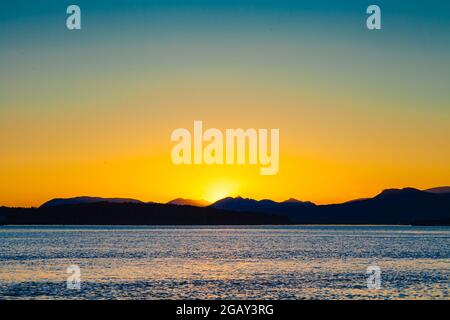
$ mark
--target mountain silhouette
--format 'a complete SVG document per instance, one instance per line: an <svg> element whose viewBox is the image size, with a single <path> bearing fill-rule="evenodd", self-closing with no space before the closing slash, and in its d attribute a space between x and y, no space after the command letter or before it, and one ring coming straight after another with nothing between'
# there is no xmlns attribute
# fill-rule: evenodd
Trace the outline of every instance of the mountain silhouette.
<svg viewBox="0 0 450 320"><path fill-rule="evenodd" d="M424 191L432 193L450 193L450 186L444 186L442 187L437 187L424 190Z"/></svg>
<svg viewBox="0 0 450 320"><path fill-rule="evenodd" d="M450 225L450 193L444 191L449 187L440 187L422 191L414 188L394 189L387 189L372 198L359 199L339 204L317 205L311 202L303 202L295 199L279 202L268 200L257 200L239 197L226 197L206 207L192 206L193 200L183 199L175 199L167 204L145 203L135 199L84 197L50 200L38 208L14 208L0 207L0 224L22 224L102 225L160 225L169 224L173 225L260 224L389 224L422 225Z"/></svg>
<svg viewBox="0 0 450 320"><path fill-rule="evenodd" d="M289 218L268 214L240 213L221 210L208 207L204 208L189 206L149 203L138 203L128 202L124 203L100 202L92 203L70 204L55 206L42 206L38 208L0 208L0 220L2 224L25 225L233 225L290 224Z"/></svg>
<svg viewBox="0 0 450 320"><path fill-rule="evenodd" d="M64 198L56 198L48 201L41 205L41 207L48 207L66 205L82 204L95 203L103 202L114 203L142 203L142 201L134 199L122 198L104 198L98 197L80 196L82 197Z"/></svg>
<svg viewBox="0 0 450 320"><path fill-rule="evenodd" d="M361 199L340 204L322 205L315 205L310 202L288 203L284 202L280 203L269 200L258 200L239 198L226 198L218 201L211 206L229 211L269 213L287 216L292 223L305 224L427 224L450 224L450 193L433 193L411 188L403 189L386 189L373 198Z"/></svg>
<svg viewBox="0 0 450 320"><path fill-rule="evenodd" d="M290 198L286 200L281 203L298 203L303 202L299 200L294 198Z"/></svg>
<svg viewBox="0 0 450 320"><path fill-rule="evenodd" d="M187 205L197 207L205 207L210 205L211 203L205 200L198 200L179 198L177 198L167 202L167 204L178 205Z"/></svg>
<svg viewBox="0 0 450 320"><path fill-rule="evenodd" d="M405 188L403 189L386 189L373 198L339 204L329 205L323 205L318 207L318 212L313 213L309 213L299 218L310 222L322 223L326 221L330 223L342 223L381 224L450 224L450 194L436 194L412 188Z"/></svg>
<svg viewBox="0 0 450 320"><path fill-rule="evenodd" d="M305 208L310 208L316 205L311 202L303 202L298 200L292 201L292 199L282 202L277 202L270 200L265 199L260 201L252 199L239 197L234 198L228 197L218 201L211 205L213 207L218 209L222 209L231 211L248 212L270 213L279 214L285 214L294 213Z"/></svg>

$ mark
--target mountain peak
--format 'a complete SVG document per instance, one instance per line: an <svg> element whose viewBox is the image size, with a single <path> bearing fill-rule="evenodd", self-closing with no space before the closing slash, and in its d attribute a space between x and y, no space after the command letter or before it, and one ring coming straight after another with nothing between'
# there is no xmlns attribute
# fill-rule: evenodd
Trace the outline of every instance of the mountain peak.
<svg viewBox="0 0 450 320"><path fill-rule="evenodd" d="M294 198L290 198L286 200L281 203L299 203L303 202L299 200Z"/></svg>
<svg viewBox="0 0 450 320"><path fill-rule="evenodd" d="M41 205L41 207L52 207L66 205L82 204L95 203L103 202L114 203L142 203L142 201L134 199L126 198L104 198L100 197L82 196L77 197L67 198L55 198L48 201Z"/></svg>
<svg viewBox="0 0 450 320"><path fill-rule="evenodd" d="M439 187L436 187L424 190L425 192L441 194L446 193L450 193L450 186L443 186Z"/></svg>
<svg viewBox="0 0 450 320"><path fill-rule="evenodd" d="M424 192L422 191L414 188L408 187L400 189L395 188L385 189L378 195L375 197L387 197L400 195L419 194Z"/></svg>
<svg viewBox="0 0 450 320"><path fill-rule="evenodd" d="M316 206L310 202L303 202L292 198L287 200L283 202L276 202L272 200L268 199L258 200L247 198L238 197L234 198L230 197L227 197L216 202L211 205L214 208L233 211L250 212L273 213L285 213L292 212L299 209L305 208L310 208Z"/></svg>
<svg viewBox="0 0 450 320"><path fill-rule="evenodd" d="M210 205L211 203L205 200L199 200L180 198L176 198L166 203L168 204L184 206L185 205L200 207L205 207Z"/></svg>

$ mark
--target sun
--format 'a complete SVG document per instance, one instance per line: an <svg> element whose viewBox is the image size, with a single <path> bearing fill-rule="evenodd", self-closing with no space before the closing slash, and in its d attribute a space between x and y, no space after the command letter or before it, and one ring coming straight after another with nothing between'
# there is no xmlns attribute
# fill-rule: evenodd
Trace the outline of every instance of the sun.
<svg viewBox="0 0 450 320"><path fill-rule="evenodd" d="M231 181L227 181L223 180L225 181L219 181L211 182L207 187L205 191L205 193L203 197L204 199L210 202L215 202L226 197L233 196L235 196L238 190L237 189L237 185L235 182Z"/></svg>

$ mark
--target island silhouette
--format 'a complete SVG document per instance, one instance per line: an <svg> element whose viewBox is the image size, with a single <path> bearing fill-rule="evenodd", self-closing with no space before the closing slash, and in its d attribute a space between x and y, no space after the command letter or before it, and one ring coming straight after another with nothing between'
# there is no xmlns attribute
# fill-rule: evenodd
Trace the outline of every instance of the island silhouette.
<svg viewBox="0 0 450 320"><path fill-rule="evenodd" d="M425 190L419 190L414 188L386 189L374 197L354 200L339 204L317 205L308 201L301 201L293 198L280 202L266 199L260 200L238 197L227 197L211 204L205 201L178 198L166 203L143 202L135 199L123 198L79 197L63 199L53 199L36 208L20 208L0 207L0 223L4 225L269 225L292 224L369 224L380 225L384 224L403 225L450 225L450 187L438 187Z"/></svg>

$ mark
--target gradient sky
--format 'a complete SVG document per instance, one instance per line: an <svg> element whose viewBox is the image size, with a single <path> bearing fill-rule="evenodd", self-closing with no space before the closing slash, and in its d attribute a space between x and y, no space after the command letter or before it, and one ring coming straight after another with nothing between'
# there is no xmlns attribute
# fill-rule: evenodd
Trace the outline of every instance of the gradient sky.
<svg viewBox="0 0 450 320"><path fill-rule="evenodd" d="M36 206L51 198L83 195L131 197L147 201L166 201L178 197L214 200L227 195L282 200L291 197L323 204L376 195L383 188L408 186L424 188L450 184L450 2L442 1L285 1L281 0L137 1L30 1L0 1L0 205ZM170 134L176 127L192 128L193 120L203 120L204 126L218 128L280 128L280 170L276 176L259 176L259 166L174 166L170 158ZM77 3L82 9L82 31L68 31L65 26L66 7ZM368 31L365 25L367 6L375 3L382 8L382 31Z"/></svg>

